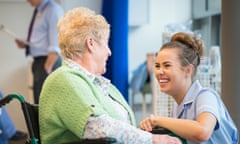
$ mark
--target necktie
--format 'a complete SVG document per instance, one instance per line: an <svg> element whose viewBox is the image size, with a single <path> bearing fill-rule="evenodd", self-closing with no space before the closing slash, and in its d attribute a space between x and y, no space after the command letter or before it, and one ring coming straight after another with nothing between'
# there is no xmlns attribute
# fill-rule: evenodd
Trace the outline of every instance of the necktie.
<svg viewBox="0 0 240 144"><path fill-rule="evenodd" d="M30 25L29 26L28 34L27 39L28 43L30 40L30 39L32 31L33 26L37 12L37 8L34 9L36 10L34 10ZM30 54L30 48L28 44L26 47L26 51L25 52L26 56Z"/></svg>

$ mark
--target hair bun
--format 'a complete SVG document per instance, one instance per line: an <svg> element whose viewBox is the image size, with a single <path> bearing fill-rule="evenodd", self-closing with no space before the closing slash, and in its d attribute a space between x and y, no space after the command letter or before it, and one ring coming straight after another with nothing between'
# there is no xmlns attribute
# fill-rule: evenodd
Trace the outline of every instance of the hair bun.
<svg viewBox="0 0 240 144"><path fill-rule="evenodd" d="M203 41L196 36L192 34L189 33L179 32L175 34L171 37L171 41L176 41L188 46L189 48L193 49L196 55L196 56L200 57L203 56L205 47Z"/></svg>

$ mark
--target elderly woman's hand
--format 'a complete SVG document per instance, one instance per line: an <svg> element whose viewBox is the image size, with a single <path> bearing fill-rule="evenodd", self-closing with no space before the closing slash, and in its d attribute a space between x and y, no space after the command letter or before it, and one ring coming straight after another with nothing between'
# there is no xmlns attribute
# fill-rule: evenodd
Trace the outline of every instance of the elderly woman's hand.
<svg viewBox="0 0 240 144"><path fill-rule="evenodd" d="M163 134L165 135L159 135L153 134L152 140L152 144L182 144L182 143L179 138L167 135Z"/></svg>

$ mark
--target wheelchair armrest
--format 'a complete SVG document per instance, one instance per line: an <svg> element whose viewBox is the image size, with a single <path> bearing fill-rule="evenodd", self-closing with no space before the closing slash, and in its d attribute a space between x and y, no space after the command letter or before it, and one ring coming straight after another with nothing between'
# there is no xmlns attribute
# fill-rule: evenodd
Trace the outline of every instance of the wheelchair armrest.
<svg viewBox="0 0 240 144"><path fill-rule="evenodd" d="M83 139L83 140L79 142L80 141L76 142L70 142L64 144L112 144L116 143L116 139L115 138L105 137L103 138L89 139Z"/></svg>
<svg viewBox="0 0 240 144"><path fill-rule="evenodd" d="M154 128L151 132L153 134L166 134L173 133L171 131L162 127L158 127Z"/></svg>
<svg viewBox="0 0 240 144"><path fill-rule="evenodd" d="M177 135L171 131L165 128L161 127L157 127L155 128L150 132L153 134L165 134L179 138L181 140L182 144L187 144L187 141L181 137Z"/></svg>
<svg viewBox="0 0 240 144"><path fill-rule="evenodd" d="M83 139L82 141L78 142L70 142L64 144L112 144L116 142L116 139L114 138L105 137L105 138L88 139ZM151 133L156 134L171 134L172 132L167 129L160 127L156 127L158 128L154 128L151 132Z"/></svg>

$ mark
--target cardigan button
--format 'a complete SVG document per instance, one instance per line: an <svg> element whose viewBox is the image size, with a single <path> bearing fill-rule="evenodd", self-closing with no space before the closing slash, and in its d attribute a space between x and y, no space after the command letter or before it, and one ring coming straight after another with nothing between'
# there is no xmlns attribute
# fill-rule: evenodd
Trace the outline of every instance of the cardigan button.
<svg viewBox="0 0 240 144"><path fill-rule="evenodd" d="M95 107L95 105L91 105L91 107Z"/></svg>

